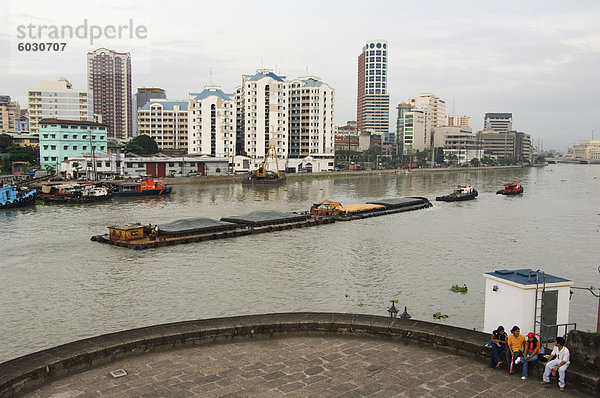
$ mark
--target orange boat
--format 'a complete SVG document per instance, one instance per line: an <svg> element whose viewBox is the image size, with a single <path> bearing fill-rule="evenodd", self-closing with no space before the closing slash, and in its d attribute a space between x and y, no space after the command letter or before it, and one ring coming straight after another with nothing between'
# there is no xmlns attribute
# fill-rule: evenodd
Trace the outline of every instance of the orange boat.
<svg viewBox="0 0 600 398"><path fill-rule="evenodd" d="M135 196L158 195L162 195L169 194L173 188L163 184L159 179L147 179L140 182L127 183L123 183L116 185L113 194L119 196Z"/></svg>
<svg viewBox="0 0 600 398"><path fill-rule="evenodd" d="M497 191L496 194L511 195L515 195L524 193L523 192L523 188L520 182L518 181L514 181L509 183L504 184L504 189Z"/></svg>

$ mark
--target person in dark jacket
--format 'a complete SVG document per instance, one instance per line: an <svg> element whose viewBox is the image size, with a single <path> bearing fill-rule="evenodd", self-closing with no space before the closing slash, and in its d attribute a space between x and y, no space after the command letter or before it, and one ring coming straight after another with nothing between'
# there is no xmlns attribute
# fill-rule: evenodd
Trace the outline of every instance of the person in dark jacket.
<svg viewBox="0 0 600 398"><path fill-rule="evenodd" d="M492 343L491 350L491 358L489 368L492 369L496 368L502 365L500 354L506 347L506 338L507 336L503 326L499 326L497 329L492 332L491 339Z"/></svg>

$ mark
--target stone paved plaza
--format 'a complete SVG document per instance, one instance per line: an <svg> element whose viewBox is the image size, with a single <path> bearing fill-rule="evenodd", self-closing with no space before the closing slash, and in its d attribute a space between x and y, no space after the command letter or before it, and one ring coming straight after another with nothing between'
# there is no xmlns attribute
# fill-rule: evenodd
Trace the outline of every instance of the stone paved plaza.
<svg viewBox="0 0 600 398"><path fill-rule="evenodd" d="M518 374L509 375L505 369L489 370L485 362L459 356L431 348L380 339L332 337L295 337L249 340L228 344L205 345L132 357L56 381L26 395L32 397L72 398L105 397L367 397L491 397L502 395L513 397L583 396L570 386L567 371L567 390L562 394L554 382L551 386L540 386L540 377L534 376L523 382ZM108 373L122 368L129 374L116 380Z"/></svg>

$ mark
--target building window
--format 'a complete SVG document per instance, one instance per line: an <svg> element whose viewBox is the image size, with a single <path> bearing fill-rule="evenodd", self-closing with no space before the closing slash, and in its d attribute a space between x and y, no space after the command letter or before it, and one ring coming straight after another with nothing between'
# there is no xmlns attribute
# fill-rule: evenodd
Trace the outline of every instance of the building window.
<svg viewBox="0 0 600 398"><path fill-rule="evenodd" d="M63 148L64 150L68 150L68 145L64 145Z"/></svg>
<svg viewBox="0 0 600 398"><path fill-rule="evenodd" d="M56 145L51 145L50 149L51 147L51 150L56 150Z"/></svg>
<svg viewBox="0 0 600 398"><path fill-rule="evenodd" d="M75 144L73 147L73 150L77 150L78 148L77 144L76 146Z"/></svg>

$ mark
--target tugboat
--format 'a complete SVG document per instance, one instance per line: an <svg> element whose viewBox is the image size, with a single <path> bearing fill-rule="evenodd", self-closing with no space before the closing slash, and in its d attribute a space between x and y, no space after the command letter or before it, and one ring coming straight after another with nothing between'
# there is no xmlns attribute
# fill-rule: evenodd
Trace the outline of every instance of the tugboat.
<svg viewBox="0 0 600 398"><path fill-rule="evenodd" d="M117 196L135 196L158 195L164 195L168 194L172 191L172 187L167 186L157 179L147 179L140 182L126 183L122 183L115 186L112 193Z"/></svg>
<svg viewBox="0 0 600 398"><path fill-rule="evenodd" d="M472 186L468 185L460 185L452 194L436 197L436 201L444 201L449 202L470 200L474 199L478 196L478 192Z"/></svg>
<svg viewBox="0 0 600 398"><path fill-rule="evenodd" d="M284 172L279 170L276 152L275 145L271 145L268 150L264 160L257 170L250 172L247 178L243 179L241 184L264 184L275 185L284 183L286 179ZM267 165L269 158L275 159L276 171L267 171Z"/></svg>
<svg viewBox="0 0 600 398"><path fill-rule="evenodd" d="M514 181L509 183L504 184L504 189L499 190L495 193L497 194L508 195L515 195L522 194L523 192L523 188L520 182L518 181Z"/></svg>
<svg viewBox="0 0 600 398"><path fill-rule="evenodd" d="M35 204L36 189L35 189L24 192L19 192L16 186L11 185L0 188L0 209L29 206Z"/></svg>

